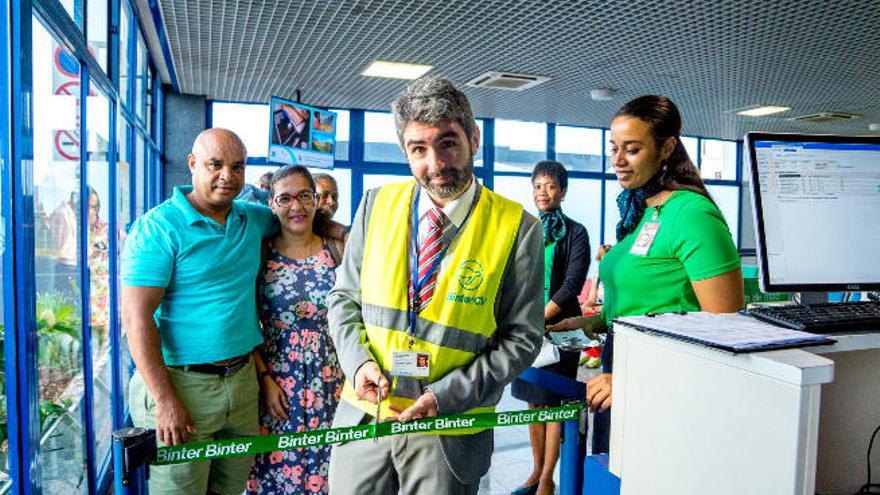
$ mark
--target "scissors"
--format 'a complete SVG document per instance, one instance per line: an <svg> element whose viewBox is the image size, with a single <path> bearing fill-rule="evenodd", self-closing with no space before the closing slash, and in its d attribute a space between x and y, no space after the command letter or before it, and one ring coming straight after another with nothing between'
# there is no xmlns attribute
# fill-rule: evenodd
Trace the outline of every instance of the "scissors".
<svg viewBox="0 0 880 495"><path fill-rule="evenodd" d="M381 408L382 396L382 389L380 385L377 389L377 403L376 412L374 420L374 434L373 439L375 444L378 440L378 426L380 419Z"/></svg>

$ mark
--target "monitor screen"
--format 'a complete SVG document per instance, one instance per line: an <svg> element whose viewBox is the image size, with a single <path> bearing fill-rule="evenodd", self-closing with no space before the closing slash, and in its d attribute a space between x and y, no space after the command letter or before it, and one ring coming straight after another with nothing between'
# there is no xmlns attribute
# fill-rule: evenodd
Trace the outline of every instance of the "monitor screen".
<svg viewBox="0 0 880 495"><path fill-rule="evenodd" d="M762 287L767 292L796 291L855 291L880 289L880 136L823 136L792 134L749 133L746 137L752 180L753 201Z"/></svg>
<svg viewBox="0 0 880 495"><path fill-rule="evenodd" d="M334 163L336 116L334 112L304 105L291 101L273 97L270 101L271 114L270 119L270 140L268 161L273 163L302 165L307 167L332 168Z"/></svg>

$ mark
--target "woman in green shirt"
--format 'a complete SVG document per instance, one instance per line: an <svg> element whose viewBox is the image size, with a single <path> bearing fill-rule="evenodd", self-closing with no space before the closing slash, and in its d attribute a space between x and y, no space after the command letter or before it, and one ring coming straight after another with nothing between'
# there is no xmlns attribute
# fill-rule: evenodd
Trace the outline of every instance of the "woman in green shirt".
<svg viewBox="0 0 880 495"><path fill-rule="evenodd" d="M584 328L595 332L610 331L613 318L649 313L683 311L733 312L743 307L743 282L739 258L725 220L712 200L680 139L681 117L672 101L662 96L643 96L627 103L615 114L610 127L611 160L619 183L624 189L617 199L621 219L617 226L617 243L606 255L600 265L600 277L605 285L605 300L601 315L570 318L548 329L553 330ZM587 402L592 411L604 411L612 405L611 376L613 334L609 336L603 361L604 372L587 383ZM607 450L606 438L597 442L594 436L594 451Z"/></svg>

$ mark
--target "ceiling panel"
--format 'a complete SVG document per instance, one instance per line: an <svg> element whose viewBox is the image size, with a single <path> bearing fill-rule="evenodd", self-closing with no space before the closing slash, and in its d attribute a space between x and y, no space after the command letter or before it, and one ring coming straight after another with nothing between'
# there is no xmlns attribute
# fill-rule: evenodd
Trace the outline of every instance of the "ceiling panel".
<svg viewBox="0 0 880 495"><path fill-rule="evenodd" d="M395 0L355 1L158 0L181 92L225 100L267 101L270 96L291 97L298 88L304 104L386 110L405 81L361 77L360 72L374 59L431 64L431 74L446 76L460 85L489 69L551 76L551 81L522 92L465 88L478 116L604 127L620 104L642 94L663 94L672 98L682 110L686 134L737 139L749 130L843 133L868 133L868 123L880 121L880 1L660 1L656 0L604 1L466 1L426 2ZM786 117L824 111L863 114L862 120L822 124L794 123ZM764 118L745 118L728 111L759 104L792 106L792 111ZM590 88L616 88L618 97L601 103L589 99Z"/></svg>

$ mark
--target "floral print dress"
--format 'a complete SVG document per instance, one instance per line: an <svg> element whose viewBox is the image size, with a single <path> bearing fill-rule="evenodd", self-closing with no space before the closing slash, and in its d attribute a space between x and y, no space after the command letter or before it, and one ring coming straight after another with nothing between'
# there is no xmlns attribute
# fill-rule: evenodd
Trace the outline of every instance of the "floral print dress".
<svg viewBox="0 0 880 495"><path fill-rule="evenodd" d="M268 370L289 399L288 421L272 418L265 410L261 410L261 430L263 434L278 434L330 428L343 386L343 376L328 330L326 298L335 281L335 264L326 244L317 254L303 260L291 259L271 248L258 280L259 311L265 340L264 353ZM274 494L311 494L328 493L328 478L330 446L320 446L258 455L247 484L247 493Z"/></svg>

